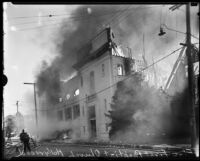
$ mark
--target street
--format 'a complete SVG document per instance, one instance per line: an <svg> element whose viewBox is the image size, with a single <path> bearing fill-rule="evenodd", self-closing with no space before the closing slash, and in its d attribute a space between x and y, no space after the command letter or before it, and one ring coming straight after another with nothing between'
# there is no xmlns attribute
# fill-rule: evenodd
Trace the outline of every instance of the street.
<svg viewBox="0 0 200 161"><path fill-rule="evenodd" d="M98 145L80 144L58 143L44 142L39 144L35 148L32 144L31 147L31 152L26 154L26 156L23 152L23 150L22 146L16 151L15 147L9 148L11 149L6 149L5 153L5 157L7 158L18 157L112 157L116 158L123 157L145 158L143 157L162 158L169 158L173 157L177 158L184 157L195 158L195 156L191 151L190 149L181 147L175 147L169 146L167 147L163 145L161 146L136 146L133 148L128 147L124 146L110 145L111 144L105 145Z"/></svg>

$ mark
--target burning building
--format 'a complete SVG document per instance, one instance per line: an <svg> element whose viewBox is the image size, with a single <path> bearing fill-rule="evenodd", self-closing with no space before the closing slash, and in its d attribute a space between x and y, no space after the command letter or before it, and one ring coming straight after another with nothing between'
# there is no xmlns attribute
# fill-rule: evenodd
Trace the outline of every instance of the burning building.
<svg viewBox="0 0 200 161"><path fill-rule="evenodd" d="M84 52L87 51L87 53L81 53L76 62L73 66L77 73L78 74L68 81L62 83L61 87L62 91L59 99L59 103L56 104L53 111L50 111L50 113L46 112L47 117L54 117L58 122L58 127L60 123L65 126L63 128L68 130L72 138L76 139L91 140L89 139L105 140L109 140L109 128L108 124L110 120L104 114L111 110L110 106L116 87L116 83L123 80L125 78L130 74L136 71L140 71L143 67L143 61L134 59L129 48L125 48L117 45L115 39L115 35L109 27L102 31L86 46L87 50L83 50Z"/></svg>

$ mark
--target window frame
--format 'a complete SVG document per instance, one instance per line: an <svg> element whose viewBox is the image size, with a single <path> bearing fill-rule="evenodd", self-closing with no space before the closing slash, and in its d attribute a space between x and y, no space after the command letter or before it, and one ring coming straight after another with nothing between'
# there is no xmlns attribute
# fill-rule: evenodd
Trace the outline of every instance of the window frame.
<svg viewBox="0 0 200 161"><path fill-rule="evenodd" d="M58 121L63 121L63 111L62 110L58 110L57 113ZM61 116L61 117L60 118L60 116Z"/></svg>
<svg viewBox="0 0 200 161"><path fill-rule="evenodd" d="M80 106L81 105L77 104L73 106L73 119L75 119L79 117L80 117Z"/></svg>
<svg viewBox="0 0 200 161"><path fill-rule="evenodd" d="M105 64L103 63L101 67L102 69L102 77L106 76L105 75Z"/></svg>
<svg viewBox="0 0 200 161"><path fill-rule="evenodd" d="M123 66L122 64L117 64L117 74L118 76L123 76L124 75ZM119 73L119 67L121 69L121 74ZM121 68L120 67L121 67Z"/></svg>
<svg viewBox="0 0 200 161"><path fill-rule="evenodd" d="M72 107L69 107L64 110L65 118L66 121L71 120L72 120ZM66 112L67 114L70 110L70 114L67 115ZM69 117L66 116L71 116Z"/></svg>

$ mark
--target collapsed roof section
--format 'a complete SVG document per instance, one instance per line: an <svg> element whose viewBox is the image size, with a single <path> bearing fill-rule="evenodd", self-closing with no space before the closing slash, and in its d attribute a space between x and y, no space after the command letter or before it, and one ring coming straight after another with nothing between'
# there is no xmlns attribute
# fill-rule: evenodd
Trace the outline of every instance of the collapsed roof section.
<svg viewBox="0 0 200 161"><path fill-rule="evenodd" d="M82 48L81 49L78 54L79 54L78 58L77 63L72 66L77 70L87 63L98 58L104 54L105 52L110 50L113 49L112 55L114 56L127 57L131 57L131 52L129 48L124 48L120 46L117 46L115 42L115 37L110 27L106 28L98 34L91 40L89 44L86 45Z"/></svg>

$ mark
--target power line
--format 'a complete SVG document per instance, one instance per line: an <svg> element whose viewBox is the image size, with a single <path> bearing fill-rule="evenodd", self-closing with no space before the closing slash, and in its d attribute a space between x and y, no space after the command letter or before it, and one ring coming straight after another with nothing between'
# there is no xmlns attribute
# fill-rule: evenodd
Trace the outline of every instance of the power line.
<svg viewBox="0 0 200 161"><path fill-rule="evenodd" d="M185 34L187 33L180 31L170 28L165 24L161 24L166 27L166 29L180 33ZM191 34L190 33L191 36L198 40L199 40L199 38Z"/></svg>
<svg viewBox="0 0 200 161"><path fill-rule="evenodd" d="M88 15L78 16L72 16L73 14L46 14L48 15L37 16L39 15L35 16L37 15L33 16L27 16L15 17L7 18L7 21L16 19L20 19L35 18L42 17L46 17L50 18L55 17L67 16L71 16L71 17L68 18L79 18L88 17ZM124 10L117 10L111 13L106 13L109 14L120 12ZM128 9L131 10L133 9Z"/></svg>
<svg viewBox="0 0 200 161"><path fill-rule="evenodd" d="M179 50L183 48L184 47L181 47L175 50L169 54L159 59L153 63L147 66L138 72L142 72L156 64L170 56ZM118 81L117 83L115 83L95 93L96 95L105 91L108 89L109 89L114 86L117 85ZM75 102L69 104L65 104L66 106L70 106L80 102L87 99L89 97L84 97L76 101L73 101ZM39 111L48 111L65 109L67 107L61 107L63 108L53 109L48 109L44 110L40 109ZM135 73L131 74L121 81L125 81L129 78L135 75Z"/></svg>
<svg viewBox="0 0 200 161"><path fill-rule="evenodd" d="M73 21L72 20L75 21L86 19L91 18L97 18L98 17L111 15L117 13L115 12L117 11L105 14L101 14L94 16L96 15L92 16L88 15L86 16L72 17L67 17L70 19L67 21L71 21L69 20ZM38 23L38 19L37 21L33 21L21 23L17 23L15 24L15 23L11 25L19 25L27 24ZM43 21L41 22L46 22L59 21L57 19L55 20L56 19L52 20ZM64 18L60 19L60 20L64 20L62 19ZM117 14L119 12L118 10Z"/></svg>
<svg viewBox="0 0 200 161"><path fill-rule="evenodd" d="M133 13L130 13L132 12L128 13L126 16L125 14L123 18L123 16L120 17L119 21L113 24L114 28L113 26L114 29L118 23L119 25L124 19L125 21L125 17L126 18ZM161 7L159 6L154 6L150 7L145 7L148 8ZM139 8L138 6L138 9L142 9L144 8Z"/></svg>
<svg viewBox="0 0 200 161"><path fill-rule="evenodd" d="M65 22L69 22L70 20L62 20L62 22L58 23L49 24L36 27L29 28L17 29L17 31L22 31L35 29L40 28L47 27L51 27L52 25L56 25L63 24ZM91 18L95 18L98 16L94 17L96 16L91 16L93 17L88 17L84 19L83 18L79 19L75 19L73 20L72 18L71 21L77 21L81 20L82 21L87 21L85 22L90 21L91 21ZM103 16L108 16L104 14L105 15L100 15ZM50 21L54 21L56 20L52 20ZM27 24L29 23L25 23L23 24ZM98 17L100 17L99 15ZM18 25L20 25L19 23Z"/></svg>
<svg viewBox="0 0 200 161"><path fill-rule="evenodd" d="M122 15L126 13L125 12L131 11L129 10L131 6L128 6L128 7L121 11L118 16L116 15L117 16L112 19L111 20L111 21L106 24L109 25L112 21L113 23L113 20L118 18ZM138 9L139 7L138 8L134 8L134 9Z"/></svg>
<svg viewBox="0 0 200 161"><path fill-rule="evenodd" d="M56 23L45 25L40 26L36 27L28 28L17 29L17 31L22 31L35 29L39 28L48 27L53 25L57 25L62 24L66 21L63 21L60 23ZM141 7L126 9L126 11L127 11L135 9L135 10L138 9L144 9L148 8L161 7L159 6L152 6L148 7ZM84 20L83 18L79 19L75 20L77 19L73 20L76 21L82 20L87 21L87 20L90 21L90 19L88 18L95 18L99 16L90 16L92 17L86 17ZM100 15L100 16L104 16L107 14L102 14L104 15ZM66 22L69 22L69 20L65 20L67 21ZM119 12L125 11L123 10ZM111 14L113 14L112 12Z"/></svg>
<svg viewBox="0 0 200 161"><path fill-rule="evenodd" d="M69 17L68 18L72 20L74 19L75 20L80 20L81 18L81 20L85 18L88 19L88 16L89 16L91 17L89 18L94 18L104 16L111 15L116 13L120 13L124 11L124 10L128 11L134 9L136 9L130 6L127 8L122 10L118 10L113 12L111 12L104 14L106 13L102 14L95 15L90 16L90 15L84 16ZM11 25L18 25L27 24L36 23L39 21L37 20L38 21L33 21L21 23L15 23ZM58 21L54 19L55 20L52 20L42 21L45 22ZM63 19L62 17L61 21ZM128 9L129 8L131 9ZM39 16L38 17L39 19Z"/></svg>

